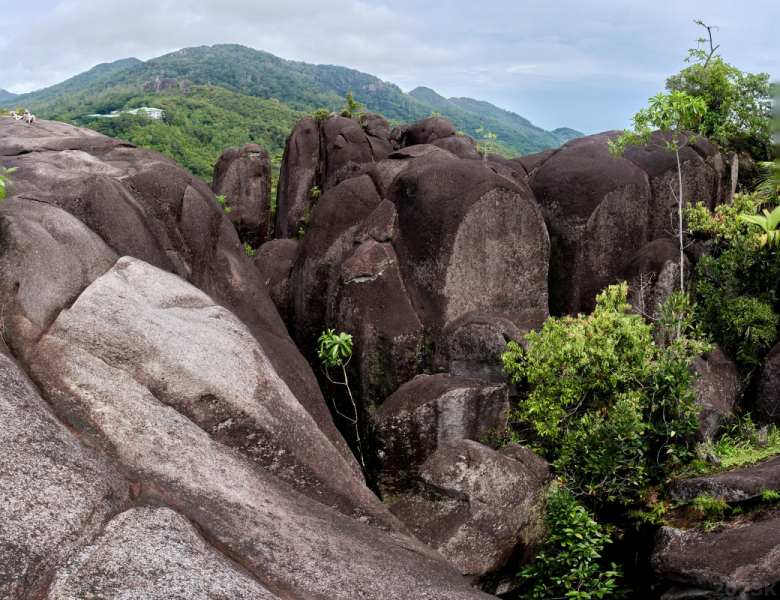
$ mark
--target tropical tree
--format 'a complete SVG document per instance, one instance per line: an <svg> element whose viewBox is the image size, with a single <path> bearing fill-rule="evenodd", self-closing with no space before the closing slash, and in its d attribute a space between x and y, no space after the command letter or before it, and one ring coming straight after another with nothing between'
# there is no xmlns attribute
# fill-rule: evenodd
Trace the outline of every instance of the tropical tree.
<svg viewBox="0 0 780 600"><path fill-rule="evenodd" d="M696 141L696 135L690 132L700 130L702 118L707 114L707 106L705 100L674 89L668 94L661 93L649 99L649 107L641 110L633 117L633 130L627 130L614 141L608 141L608 147L615 157L619 157L632 145L646 146L652 143L664 148L668 152L674 152L676 157L678 186L676 193L670 183L670 188L678 207L678 232L680 255L680 289L684 294L684 268L683 213L684 200L680 151L683 147ZM659 130L664 134L662 143L653 141L653 130Z"/></svg>

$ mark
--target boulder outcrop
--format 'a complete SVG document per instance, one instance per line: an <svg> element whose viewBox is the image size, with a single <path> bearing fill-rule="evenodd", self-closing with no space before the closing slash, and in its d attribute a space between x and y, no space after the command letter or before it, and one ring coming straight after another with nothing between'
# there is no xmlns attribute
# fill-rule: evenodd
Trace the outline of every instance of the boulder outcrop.
<svg viewBox="0 0 780 600"><path fill-rule="evenodd" d="M392 505L391 511L409 526L418 538L437 550L451 562L479 588L496 593L511 591L519 581L515 576L518 565L530 559L537 543L546 535L543 520L544 493L549 477L549 468L541 458L524 456L531 451L516 445L499 453L470 440L458 440L442 446L420 468L420 487Z"/></svg>
<svg viewBox="0 0 780 600"><path fill-rule="evenodd" d="M505 166L488 161L461 160L446 150L425 143L394 152L385 160L365 167L323 195L314 210L291 275L291 330L300 349L316 366L315 343L321 332L331 328L354 335L354 359L349 364L349 378L359 392L361 420L364 424L375 409L402 384L431 369L435 349L444 326L473 311L489 312L508 323L542 322L547 316L547 269L549 242L543 221L530 189Z"/></svg>
<svg viewBox="0 0 780 600"><path fill-rule="evenodd" d="M299 245L293 240L287 239L275 239L262 245L256 252L253 263L259 270L273 302L285 323L289 324L290 312L290 293L289 284L292 268L297 258Z"/></svg>
<svg viewBox="0 0 780 600"><path fill-rule="evenodd" d="M711 352L706 353L696 359L692 366L694 372L700 376L694 381L692 387L697 393L697 401L702 407L697 417L700 423L699 432L699 438L704 441L713 441L719 429L722 422L731 418L736 404L743 392L743 379L735 364L726 355L720 346L716 344Z"/></svg>
<svg viewBox="0 0 780 600"><path fill-rule="evenodd" d="M760 497L763 490L780 491L780 456L754 466L726 471L700 477L684 479L676 483L672 488L672 492L677 499L684 501L690 501L699 496L704 495L723 499L727 502L737 502Z"/></svg>
<svg viewBox="0 0 780 600"><path fill-rule="evenodd" d="M209 187L202 181L158 153L62 123L43 121L34 127L2 117L3 166L16 168L14 183L3 205L15 199L42 206L60 207L81 221L105 243L104 253L134 257L186 279L238 317L249 328L284 381L330 439L358 472L358 466L334 425L311 367L297 350L263 283L262 275L247 258L235 229ZM98 267L85 267L98 259L93 253L80 253L95 241L79 242L60 231L58 245L73 246L69 253L74 282L64 282L65 276L50 277L46 269L46 286L68 287L68 304L106 264L104 259ZM29 248L10 260L17 272L39 251L34 238L20 233ZM25 341L7 337L14 354L23 355ZM23 283L21 274L8 285L26 285L34 291L36 282ZM80 274L76 263L79 256L85 266ZM9 287L0 294L13 295ZM33 277L38 268L23 277ZM6 317L15 320L6 307Z"/></svg>
<svg viewBox="0 0 780 600"><path fill-rule="evenodd" d="M507 342L512 341L527 349L528 343L523 337L531 331L540 329L543 323L540 319L514 322L510 319L480 311L471 311L445 326L439 339L434 360L434 372L447 372L453 375L481 379L487 381L506 383L507 377L501 357L507 350Z"/></svg>
<svg viewBox="0 0 780 600"><path fill-rule="evenodd" d="M463 439L478 441L487 435L490 429L505 424L509 404L506 384L490 384L481 380L458 377L447 374L438 374L433 376L421 375L403 385L388 398L371 417L371 431L378 459L378 485L386 504L409 490L417 479L417 469L440 447L452 441Z"/></svg>
<svg viewBox="0 0 780 600"><path fill-rule="evenodd" d="M296 238L303 223L302 219L313 210L320 194L329 190L342 181L349 178L365 164L381 161L394 150L389 140L389 128L386 121L377 114L363 114L360 123L353 119L331 114L320 125L313 117L306 117L296 124L287 140L281 166L277 196L276 231L277 238Z"/></svg>
<svg viewBox="0 0 780 600"><path fill-rule="evenodd" d="M269 152L256 144L246 143L242 148L234 147L228 148L223 152L215 166L212 184L214 194L225 197L226 204L230 209L228 216L235 227L241 242L255 248L267 241L270 222L271 200L271 166Z"/></svg>
<svg viewBox="0 0 780 600"><path fill-rule="evenodd" d="M674 153L666 152L664 135L654 133L649 146L630 148L621 159L614 158L607 148L607 142L616 138L620 132L607 132L567 142L557 151L525 160L524 165L530 174L529 183L542 209L550 234L552 246L550 270L550 312L557 315L592 311L597 293L613 282L622 263L646 244L656 239L669 236L670 227L675 223L677 165ZM680 150L685 205L701 202L708 208L729 201L733 194L732 169L726 158L706 139L697 136L695 143Z"/></svg>
<svg viewBox="0 0 780 600"><path fill-rule="evenodd" d="M780 580L780 517L776 515L745 526L716 532L704 533L681 530L663 526L657 535L651 563L656 572L665 578L719 592L728 590L734 595L760 589Z"/></svg>

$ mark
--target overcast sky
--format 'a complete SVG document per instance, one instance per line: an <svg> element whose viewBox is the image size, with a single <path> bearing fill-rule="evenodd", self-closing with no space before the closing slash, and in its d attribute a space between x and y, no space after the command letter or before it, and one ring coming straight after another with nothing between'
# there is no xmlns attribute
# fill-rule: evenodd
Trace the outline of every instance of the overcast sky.
<svg viewBox="0 0 780 600"><path fill-rule="evenodd" d="M646 103L648 97L663 90L665 78L681 70L689 47L705 32L694 23L695 18L719 27L714 36L725 61L748 72L769 72L775 80L780 77L780 0L580 0L538 0L534 2L486 0L393 0L389 2L345 0L75 0L0 0L3 28L0 44L0 87L18 94L55 84L99 64L133 56L145 60L188 46L236 43L271 52L283 58L316 63L342 65L371 73L408 91L423 84L446 96L466 96L488 101L518 113L545 129L567 126L589 133L629 126L631 116Z"/></svg>

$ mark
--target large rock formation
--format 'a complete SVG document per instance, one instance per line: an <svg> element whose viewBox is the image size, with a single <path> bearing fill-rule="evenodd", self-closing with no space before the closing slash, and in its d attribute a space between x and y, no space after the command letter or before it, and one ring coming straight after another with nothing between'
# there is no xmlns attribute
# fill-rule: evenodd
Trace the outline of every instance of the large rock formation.
<svg viewBox="0 0 780 600"><path fill-rule="evenodd" d="M215 165L212 186L214 194L224 196L230 211L227 215L235 227L241 242L256 248L267 241L270 222L271 200L271 167L269 154L267 150L255 144L247 143L242 148L232 147L225 150Z"/></svg>
<svg viewBox="0 0 780 600"><path fill-rule="evenodd" d="M542 517L544 492L550 475L546 462L528 450L514 443L499 453L470 440L459 440L445 445L435 452L420 468L420 487L392 505L391 511L409 526L418 538L439 551L478 587L497 593L504 593L516 587L519 581L516 576L517 566L532 558L536 544L543 539L546 532Z"/></svg>
<svg viewBox="0 0 780 600"><path fill-rule="evenodd" d="M697 393L697 403L701 405L701 409L697 417L700 423L699 438L705 441L713 441L720 427L721 423L731 418L736 404L743 391L743 380L735 364L726 355L721 347L716 344L711 352L706 353L696 359L692 366L694 372L700 376L693 383L692 387Z"/></svg>
<svg viewBox="0 0 780 600"><path fill-rule="evenodd" d="M306 117L296 124L287 140L281 166L277 197L277 207L275 233L278 238L296 238L303 223L302 219L313 210L320 193L328 190L350 176L364 164L377 162L386 158L394 149L388 140L389 129L385 120L378 115L366 114L361 117L362 124L352 119L331 114L320 125L313 117Z"/></svg>
<svg viewBox="0 0 780 600"><path fill-rule="evenodd" d="M237 316L251 331L287 385L342 454L352 461L350 452L333 423L311 368L295 347L263 283L262 275L249 261L232 224L206 184L160 154L69 125L42 120L35 128L3 117L0 150L5 168L15 167L14 184L0 208L0 221L19 223L14 244L5 240L0 266L9 283L0 293L5 303L6 326L12 329L8 344L17 355L23 354L27 337L16 339L31 320L44 329L60 309L68 305L85 286L110 267L104 255L132 256L164 270L180 275ZM37 208L20 208L25 202L29 207L58 206L77 218L95 234L74 233L79 239L71 239L72 224L62 228L49 217L37 216ZM38 288L42 277L47 285L61 286L59 300L45 299L49 317L42 318ZM34 236L42 229L52 230L46 236L46 255L41 255ZM88 237L99 237L107 246L102 255L86 251L95 244ZM23 252L24 261L19 260L18 244L24 241L32 251ZM28 290L26 298L15 298L14 285ZM67 260L72 264L60 275L55 270ZM58 257L56 247L69 246L63 255ZM25 303L18 314L13 307L17 301ZM38 266L27 268L34 256ZM41 221L38 226L28 223L29 219Z"/></svg>
<svg viewBox="0 0 780 600"><path fill-rule="evenodd" d="M547 315L547 266L549 243L543 220L529 188L509 167L488 161L461 160L446 150L426 144L410 146L390 155L386 160L367 166L323 195L313 212L290 279L293 336L304 354L316 365L315 348L319 334L329 328L353 334L355 340L354 355L348 370L360 398L360 419L363 424L376 408L403 383L432 368L433 352L446 325L473 311L483 311L513 323L541 322Z"/></svg>
<svg viewBox="0 0 780 600"><path fill-rule="evenodd" d="M556 151L547 151L540 158L524 157L523 163L529 173L529 183L542 209L550 234L552 245L550 272L550 309L553 314L573 314L592 311L597 293L614 281L622 263L648 242L670 235L676 222L677 164L674 153L665 152L665 135L654 133L649 146L630 148L621 159L615 159L607 149L607 142L616 138L620 132L608 132L570 141ZM695 144L680 149L685 205L701 202L708 208L729 201L733 194L735 182L731 166L717 148L704 138L697 137Z"/></svg>
<svg viewBox="0 0 780 600"><path fill-rule="evenodd" d="M284 347L294 350L257 270L242 252L236 233L207 187L156 154L86 135L83 151L35 149L68 146L70 127L43 122L36 128L18 129L14 155L3 164L21 167L9 197L0 206L0 299L4 304L2 334L60 420L53 415L21 373L0 360L2 430L0 544L3 596L28 600L48 590L50 597L172 597L179 592L169 586L193 586L182 597L248 597L292 599L393 599L462 600L482 598L441 556L404 533L405 529L364 486L351 464L334 446L311 406L303 407L277 369L295 374L296 364ZM27 133L61 140L29 141ZM4 134L17 126L2 118Z"/></svg>
<svg viewBox="0 0 780 600"><path fill-rule="evenodd" d="M672 488L673 495L679 500L690 501L699 496L709 496L723 499L727 502L738 502L760 497L763 490L780 491L780 456L763 463L750 467L720 472L705 476L680 480Z"/></svg>
<svg viewBox="0 0 780 600"><path fill-rule="evenodd" d="M505 424L509 404L506 385L489 383L475 379L467 379L446 374L420 375L402 386L384 402L371 418L371 433L376 449L379 473L378 482L384 501L389 502L412 487L417 478L417 469L440 447L452 441L463 439L478 441L488 435L489 430Z"/></svg>

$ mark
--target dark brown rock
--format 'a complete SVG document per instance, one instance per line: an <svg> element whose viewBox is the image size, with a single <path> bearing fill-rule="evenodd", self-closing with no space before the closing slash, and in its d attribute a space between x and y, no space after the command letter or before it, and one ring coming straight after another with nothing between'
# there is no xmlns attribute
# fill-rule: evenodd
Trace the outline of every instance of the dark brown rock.
<svg viewBox="0 0 780 600"><path fill-rule="evenodd" d="M763 414L769 419L776 424L780 423L780 343L777 343L765 358L763 362L757 385L759 400L759 405Z"/></svg>
<svg viewBox="0 0 780 600"><path fill-rule="evenodd" d="M519 581L516 576L517 566L531 559L536 545L544 536L543 512L544 496L549 473L515 460L470 440L460 440L444 445L420 467L420 487L391 506L391 511L409 526L417 537L437 550L459 569L476 587L498 594L505 593L517 587Z"/></svg>
<svg viewBox="0 0 780 600"><path fill-rule="evenodd" d="M615 281L625 281L629 284L628 300L634 313L642 316L651 321L655 321L661 316L660 307L674 291L680 291L680 258L679 241L667 238L661 238L646 244L625 261L618 269ZM687 292L694 292L695 281L691 264L684 255L683 266Z"/></svg>
<svg viewBox="0 0 780 600"><path fill-rule="evenodd" d="M320 140L318 124L313 117L304 117L294 127L287 139L280 169L277 193L277 206L275 232L276 238L296 238L301 224L301 219L307 211L312 209L316 199L311 190L317 185L317 174L320 158Z"/></svg>
<svg viewBox="0 0 780 600"><path fill-rule="evenodd" d="M515 323L504 317L480 311L473 311L462 316L445 326L438 340L434 362L434 370L447 372L453 375L503 383L507 382L507 375L504 370L501 355L507 351L507 344L510 340L527 348L524 336L531 331L540 329L542 321Z"/></svg>
<svg viewBox="0 0 780 600"><path fill-rule="evenodd" d="M430 144L441 148L447 150L461 159L476 160L481 160L482 156L476 147L476 142L472 137L464 135L456 135L433 140Z"/></svg>
<svg viewBox="0 0 780 600"><path fill-rule="evenodd" d="M372 238L351 249L344 257L339 269L338 280L331 285L329 293L328 328L352 333L354 342L353 353L356 359L350 362L350 378L359 394L361 423L367 424L370 416L382 402L400 386L430 365L431 358L423 326L416 315L405 289L395 252L389 243L381 243ZM340 412L351 414L354 410L344 398ZM383 201L374 212L380 211L391 202ZM371 224L373 213L365 220ZM377 229L369 224L367 230Z"/></svg>
<svg viewBox="0 0 780 600"><path fill-rule="evenodd" d="M285 322L289 323L290 312L289 301L289 281L293 265L297 257L299 245L295 241L287 239L276 239L262 245L256 252L253 263L259 270L275 306Z"/></svg>
<svg viewBox="0 0 780 600"><path fill-rule="evenodd" d="M361 168L363 164L377 162L387 157L394 150L389 142L380 138L368 136L359 123L352 119L338 116L331 116L324 121L320 129L323 160L322 171L322 191L326 192Z"/></svg>
<svg viewBox="0 0 780 600"><path fill-rule="evenodd" d="M293 268L290 284L293 310L292 328L298 348L314 363L317 338L327 327L328 291L331 277L338 277L338 268L347 252L352 249L355 235L363 220L377 208L381 200L371 179L366 175L346 181L334 189L324 194L314 209L308 230L300 245L298 258Z"/></svg>
<svg viewBox="0 0 780 600"><path fill-rule="evenodd" d="M697 392L697 403L702 406L698 416L700 424L699 433L699 438L704 441L713 441L719 429L722 422L731 419L736 404L743 392L744 386L742 377L734 362L729 359L719 345L715 345L713 350L697 358L693 365L693 369L700 377L693 382L692 389Z"/></svg>
<svg viewBox="0 0 780 600"><path fill-rule="evenodd" d="M420 375L397 389L378 409L371 418L371 430L377 453L379 470L378 483L384 502L391 502L411 488L417 479L417 470L438 448L454 440L467 439L478 441L487 435L490 429L504 425L509 404L506 385L488 383L480 380L457 377L447 374Z"/></svg>
<svg viewBox="0 0 780 600"><path fill-rule="evenodd" d="M656 572L663 577L714 591L730 590L734 595L759 589L780 580L780 569L778 561L780 554L780 518L776 514L768 518L745 526L716 532L701 533L664 527L657 534L651 563Z"/></svg>
<svg viewBox="0 0 780 600"><path fill-rule="evenodd" d="M559 152L561 148L551 148L534 154L522 156L517 158L511 159L511 162L515 162L519 164L524 168L528 175L530 175L550 158Z"/></svg>
<svg viewBox="0 0 780 600"><path fill-rule="evenodd" d="M22 121L16 121L11 117L0 116L0 156L13 156L26 153L68 150L74 150L89 151L119 147L135 147L133 143L108 137L90 129L73 127L64 123L54 121L36 120L36 127L30 127Z"/></svg>
<svg viewBox="0 0 780 600"><path fill-rule="evenodd" d="M437 140L457 135L455 128L445 117L432 117L415 122L408 126L404 132L403 143L404 146L411 146L421 144L429 144Z"/></svg>
<svg viewBox="0 0 780 600"><path fill-rule="evenodd" d="M607 142L616 138L620 132L608 132L570 141L549 157L535 170L528 163L529 182L540 205L549 229L552 247L550 269L550 311L558 315L592 311L597 293L614 281L621 265L645 244L661 237L667 237L672 219L677 213L672 187L678 179L675 155L656 145L665 143L660 134L655 134L650 146L629 149L623 158L615 159L607 149ZM680 150L685 205L700 202L709 208L729 200L731 192L730 171L722 155L705 139L698 137L695 146L687 146Z"/></svg>
<svg viewBox="0 0 780 600"><path fill-rule="evenodd" d="M438 334L444 325L471 311L479 310L501 314L513 319L544 319L547 315L547 263L549 254L549 239L537 205L529 189L510 182L496 174L490 164L483 161L459 161L455 160L409 168L396 177L391 194L397 210L399 233L393 242L404 274L407 288L420 320Z"/></svg>
<svg viewBox="0 0 780 600"><path fill-rule="evenodd" d="M230 208L229 219L235 226L241 242L255 248L267 241L270 222L271 196L271 170L270 157L267 150L255 144L246 143L242 148L232 147L225 150L220 157L215 167L213 179L211 187L215 195L224 196L227 204Z"/></svg>
<svg viewBox="0 0 780 600"><path fill-rule="evenodd" d="M372 113L366 113L361 116L359 121L364 127L366 133L370 136L378 138L382 140L389 141L390 135L389 125L385 119L379 115Z"/></svg>
<svg viewBox="0 0 780 600"><path fill-rule="evenodd" d="M676 498L683 501L690 501L699 496L705 495L717 498L722 498L727 502L737 502L754 498L760 497L762 490L780 491L780 458L773 458L772 460L750 467L721 472L701 477L684 479L676 483L671 490Z"/></svg>

